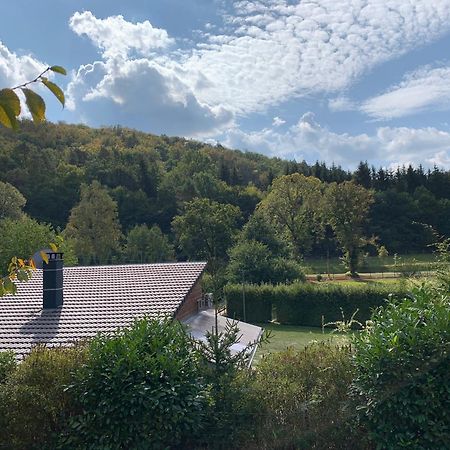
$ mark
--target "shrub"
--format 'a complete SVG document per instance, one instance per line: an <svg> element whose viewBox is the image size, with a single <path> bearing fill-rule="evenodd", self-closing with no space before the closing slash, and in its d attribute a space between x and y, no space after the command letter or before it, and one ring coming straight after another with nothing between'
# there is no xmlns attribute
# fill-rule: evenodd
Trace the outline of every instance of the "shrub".
<svg viewBox="0 0 450 450"><path fill-rule="evenodd" d="M404 295L406 290L405 286L392 287L379 284L355 286L343 286L332 284L295 283L291 285L244 285L228 285L225 290L227 301L227 313L229 317L243 319L243 290L245 295L246 313L246 319L251 322L267 322L272 320L272 309L275 310L276 319L279 323L306 326L321 327L323 319L327 322L334 322L342 319L342 313L349 318L358 309L356 319L363 323L370 318L373 309L385 303L392 290L396 296Z"/></svg>
<svg viewBox="0 0 450 450"><path fill-rule="evenodd" d="M82 413L71 420L71 432L65 439L65 447L70 448L147 449L170 448L185 441L202 427L209 397L200 377L189 338L180 324L171 320L141 319L129 328L121 330L111 336L99 335L90 342L88 359L78 372L75 381L68 389L73 398L78 400Z"/></svg>
<svg viewBox="0 0 450 450"><path fill-rule="evenodd" d="M412 296L400 302L391 302L383 308L379 308L373 316L373 326L355 337L356 352L354 359L356 374L354 385L354 391L360 403L361 419L369 429L373 440L378 448L389 449L410 448L419 449L447 449L450 433L450 380L449 369L450 331L450 300L447 291L443 291L425 285L414 290Z"/></svg>
<svg viewBox="0 0 450 450"><path fill-rule="evenodd" d="M253 448L270 449L285 449L289 448L302 449L364 448L362 440L351 431L349 418L353 413L348 402L348 391L353 375L351 360L351 350L349 346L338 347L332 342L323 342L310 345L301 351L295 351L291 348L285 351L268 355L260 362L255 371L248 395L247 401L256 405L258 411L250 421L255 432Z"/></svg>
<svg viewBox="0 0 450 450"><path fill-rule="evenodd" d="M71 400L64 390L64 386L70 382L74 369L79 366L85 356L84 348L78 346L74 348L54 348L36 347L17 367L0 387L0 448L9 450L18 449L51 449L55 448L58 433L64 429L68 416L74 413Z"/></svg>
<svg viewBox="0 0 450 450"><path fill-rule="evenodd" d="M16 367L15 354L11 351L0 352L0 384L4 383L9 375L13 373Z"/></svg>

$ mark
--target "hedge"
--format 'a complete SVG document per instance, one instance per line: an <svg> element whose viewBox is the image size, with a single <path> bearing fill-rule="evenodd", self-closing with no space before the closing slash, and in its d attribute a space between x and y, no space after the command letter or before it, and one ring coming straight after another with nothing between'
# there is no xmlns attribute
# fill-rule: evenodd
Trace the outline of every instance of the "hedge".
<svg viewBox="0 0 450 450"><path fill-rule="evenodd" d="M344 286L324 284L300 283L296 283L289 285L244 285L246 309L245 319L249 322L268 322L275 318L279 323L286 324L318 327L322 326L322 321L331 322L342 320L341 308L347 320L358 309L356 319L363 323L370 318L372 310L376 307L383 305L390 294L397 296L406 296L406 290L405 286L387 286L380 284L361 284L361 286ZM243 285L228 285L225 289L227 301L227 315L232 318L243 320Z"/></svg>

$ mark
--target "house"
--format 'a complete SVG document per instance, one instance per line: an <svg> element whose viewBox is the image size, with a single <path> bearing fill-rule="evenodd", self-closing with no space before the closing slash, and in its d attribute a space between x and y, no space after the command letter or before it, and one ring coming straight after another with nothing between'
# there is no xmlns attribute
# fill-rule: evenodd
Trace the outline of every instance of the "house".
<svg viewBox="0 0 450 450"><path fill-rule="evenodd" d="M113 332L119 328L131 325L136 318L170 316L184 322L189 321L197 325L193 334L199 335L199 320L195 318L204 316L205 298L202 292L200 280L206 266L206 262L194 262L97 266L63 267L63 253L48 252L49 262L35 271L28 282L17 282L18 288L16 295L8 295L0 298L0 351L12 350L20 360L30 351L33 345L44 344L49 347L70 345L77 341L95 336L98 332ZM261 328L246 324L251 333L243 335L241 343L245 345L261 332ZM205 333L212 322L203 322ZM223 328L226 319L222 317L218 320Z"/></svg>

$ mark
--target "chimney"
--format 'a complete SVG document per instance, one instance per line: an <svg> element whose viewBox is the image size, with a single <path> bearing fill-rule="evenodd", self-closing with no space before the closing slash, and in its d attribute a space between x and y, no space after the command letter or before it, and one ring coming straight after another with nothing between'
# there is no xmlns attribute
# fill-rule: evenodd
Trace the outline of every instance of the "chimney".
<svg viewBox="0 0 450 450"><path fill-rule="evenodd" d="M47 252L48 258L48 264L43 260L43 308L46 309L56 308L63 305L63 253L59 252Z"/></svg>

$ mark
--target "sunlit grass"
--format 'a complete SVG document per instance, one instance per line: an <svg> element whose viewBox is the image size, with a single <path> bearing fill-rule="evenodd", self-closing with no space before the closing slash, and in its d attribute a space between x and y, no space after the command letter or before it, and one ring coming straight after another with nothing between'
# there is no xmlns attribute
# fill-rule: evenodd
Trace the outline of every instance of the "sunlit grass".
<svg viewBox="0 0 450 450"><path fill-rule="evenodd" d="M313 341L318 341L331 340L337 344L348 342L349 336L343 334L333 333L331 329L325 328L323 333L321 328L285 325L273 323L267 324L260 324L265 330L271 332L270 342L259 347L254 362L256 365L263 355L272 352L282 351L289 347L299 350L301 350Z"/></svg>

